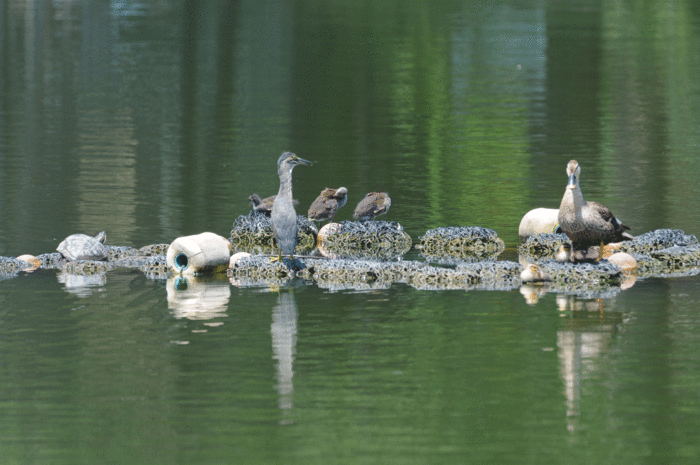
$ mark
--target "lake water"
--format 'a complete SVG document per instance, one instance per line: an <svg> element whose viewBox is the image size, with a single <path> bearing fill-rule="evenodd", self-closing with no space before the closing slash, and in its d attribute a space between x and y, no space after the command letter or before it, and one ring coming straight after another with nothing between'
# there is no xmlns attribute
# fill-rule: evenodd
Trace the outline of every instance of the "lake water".
<svg viewBox="0 0 700 465"><path fill-rule="evenodd" d="M493 1L485 2L155 1L128 2L0 1L0 257L52 252L68 234L106 231L108 244L139 247L209 230L228 238L234 219L249 212L248 195L277 193L276 159L288 149L315 164L294 169L294 195L303 214L322 188L347 186L350 198L335 220L346 221L365 192L385 190L393 201L385 220L399 222L416 243L427 230L442 226L482 226L496 230L508 248L500 258L517 261L518 225L524 213L536 207L558 208L566 183L566 161L579 160L583 195L608 205L637 234L665 227L700 235L700 2L602 2ZM700 315L700 279L695 275L646 278L594 298L571 293L465 290L426 291L402 284L375 290L328 290L306 281L238 288L224 277L197 283L184 294L172 280L151 279L138 271L114 270L98 281L77 283L55 270L37 270L0 280L0 454L2 463L501 463L695 463L700 455ZM403 259L422 260L415 250Z"/></svg>

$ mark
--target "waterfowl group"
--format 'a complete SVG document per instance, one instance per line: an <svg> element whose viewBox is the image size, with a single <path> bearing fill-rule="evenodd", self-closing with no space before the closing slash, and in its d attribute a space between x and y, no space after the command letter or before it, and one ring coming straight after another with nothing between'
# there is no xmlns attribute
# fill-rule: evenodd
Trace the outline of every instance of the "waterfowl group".
<svg viewBox="0 0 700 465"><path fill-rule="evenodd" d="M576 160L570 160L567 166L568 183L559 209L558 218L562 232L571 240L574 250L586 250L592 246L602 246L609 243L635 239L625 231L630 229L614 216L608 208L600 203L584 200L579 184L580 166Z"/></svg>
<svg viewBox="0 0 700 465"><path fill-rule="evenodd" d="M587 252L589 247L598 246L602 247L606 244L635 239L627 231L629 227L625 225L605 206L599 203L585 200L580 187L580 164L575 160L570 160L567 165L566 171L568 180L558 213L559 227L572 243L571 249L567 248L559 251L556 258L561 261L566 261L576 256L573 252ZM293 257L297 239L296 206L298 202L292 198L292 169L299 164L311 166L311 162L303 159L290 152L284 152L278 160L278 173L280 181L280 187L277 195L262 199L256 194L249 195L249 201L256 212L270 212L273 232L282 255ZM338 210L346 204L348 191L344 186L337 188L325 188L308 209L308 220L316 221L333 220ZM371 221L380 215L387 213L391 205L391 200L386 192L369 192L356 206L353 216L356 220Z"/></svg>

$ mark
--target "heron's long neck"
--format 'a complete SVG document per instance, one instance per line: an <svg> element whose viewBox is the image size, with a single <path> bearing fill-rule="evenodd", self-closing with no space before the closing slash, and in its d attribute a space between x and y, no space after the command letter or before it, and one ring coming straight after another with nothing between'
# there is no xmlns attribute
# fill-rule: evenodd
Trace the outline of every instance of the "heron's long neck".
<svg viewBox="0 0 700 465"><path fill-rule="evenodd" d="M280 182L280 186L278 194L278 197L288 199L292 199L292 168L280 170L279 174Z"/></svg>

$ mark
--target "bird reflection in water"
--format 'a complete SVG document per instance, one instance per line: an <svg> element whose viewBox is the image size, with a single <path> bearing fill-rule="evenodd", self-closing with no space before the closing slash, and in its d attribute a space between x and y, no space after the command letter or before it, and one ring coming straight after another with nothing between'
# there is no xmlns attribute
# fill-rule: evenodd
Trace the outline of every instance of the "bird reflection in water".
<svg viewBox="0 0 700 465"><path fill-rule="evenodd" d="M293 405L293 363L296 346L297 324L297 310L293 292L290 290L286 292L279 291L278 305L273 309L271 329L273 356L278 362L278 368L277 372L278 382L277 387L279 395L279 408L285 413L289 414ZM292 423L292 419L288 417L279 422L285 424Z"/></svg>
<svg viewBox="0 0 700 465"><path fill-rule="evenodd" d="M600 369L600 359L607 350L620 326L623 322L623 314L616 312L604 311L601 299L591 300L580 300L574 296L558 295L557 304L563 316L568 316L563 322L557 332L557 343L560 372L564 385L564 390L566 398L567 428L572 432L576 431L580 412L582 384L585 380L594 377Z"/></svg>

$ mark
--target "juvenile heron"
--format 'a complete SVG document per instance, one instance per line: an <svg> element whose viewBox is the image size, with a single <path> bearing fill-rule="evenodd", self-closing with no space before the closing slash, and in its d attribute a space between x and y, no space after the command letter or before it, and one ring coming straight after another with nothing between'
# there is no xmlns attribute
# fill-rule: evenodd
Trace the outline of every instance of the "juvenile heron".
<svg viewBox="0 0 700 465"><path fill-rule="evenodd" d="M292 171L295 166L299 164L309 166L313 165L310 161L303 159L290 152L284 152L278 160L278 173L280 180L280 186L278 194L274 201L271 212L271 220L272 228L276 241L277 245L280 249L280 255L274 259L279 261L283 255L288 256L293 260L293 256L297 241L297 217L293 202L292 189Z"/></svg>
<svg viewBox="0 0 700 465"><path fill-rule="evenodd" d="M377 216L387 213L391 205L391 200L386 192L370 192L358 203L353 215L355 219L366 221L372 221Z"/></svg>
<svg viewBox="0 0 700 465"><path fill-rule="evenodd" d="M328 219L331 223L339 208L343 207L347 202L347 190L344 186L337 189L329 188L324 189L312 204L308 212L308 218L313 221L322 221Z"/></svg>
<svg viewBox="0 0 700 465"><path fill-rule="evenodd" d="M254 211L263 213L267 215L270 215L274 201L278 195L274 195L263 199L262 200L258 194L254 193L248 197L249 205L252 206ZM298 200L294 199L293 202L294 207L298 206Z"/></svg>
<svg viewBox="0 0 700 465"><path fill-rule="evenodd" d="M600 203L584 200L579 184L580 166L576 160L570 160L567 166L568 183L559 210L558 218L561 229L571 240L574 250L586 250L591 246L602 246L609 243L635 239L634 237L625 231L630 229L614 216L608 208Z"/></svg>

